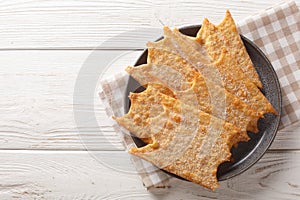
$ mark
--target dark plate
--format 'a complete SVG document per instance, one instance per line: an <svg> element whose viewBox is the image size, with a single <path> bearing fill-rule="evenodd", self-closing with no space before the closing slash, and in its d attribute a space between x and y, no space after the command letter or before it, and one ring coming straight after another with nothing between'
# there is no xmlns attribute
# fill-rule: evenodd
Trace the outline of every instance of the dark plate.
<svg viewBox="0 0 300 200"><path fill-rule="evenodd" d="M264 119L260 119L258 122L259 133L255 134L248 132L251 140L247 142L240 142L237 148L232 148L231 151L234 162L225 162L219 166L217 175L219 180L225 180L242 173L258 161L264 154L271 144L276 134L280 121L282 97L278 78L271 64L267 58L259 48L255 44L245 37L241 36L242 39L250 57L260 77L263 87L262 92L275 108L279 114L278 116L271 114L266 114ZM132 78L130 78L127 88L125 104L125 111L128 112L130 105L128 97L129 92L140 92L144 89ZM195 36L201 26L199 25L181 28L180 31L184 34L190 36ZM147 63L147 50L145 50L136 63L135 66ZM145 145L140 139L133 137L134 140L138 147ZM173 176L178 177L178 176L172 174Z"/></svg>

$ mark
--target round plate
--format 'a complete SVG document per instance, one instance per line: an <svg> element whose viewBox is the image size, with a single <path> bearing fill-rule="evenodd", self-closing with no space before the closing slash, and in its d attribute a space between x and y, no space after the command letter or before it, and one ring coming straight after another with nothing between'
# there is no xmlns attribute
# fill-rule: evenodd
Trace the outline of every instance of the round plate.
<svg viewBox="0 0 300 200"><path fill-rule="evenodd" d="M251 139L247 142L240 142L237 148L232 148L231 151L233 159L233 162L225 162L219 166L217 176L219 180L225 180L242 173L258 161L264 154L271 144L276 134L280 122L282 98L278 78L270 62L260 49L251 41L243 36L241 36L248 53L258 73L263 86L262 92L278 112L277 116L269 113L265 114L265 118L259 120L258 123L259 133L254 134L250 132L247 132ZM125 98L125 111L128 112L130 106L129 97L128 99L129 92L140 92L144 90L134 79L130 77ZM195 26L190 26L179 29L181 33L190 36L196 36L197 33L201 26L197 25ZM135 66L147 63L147 51L146 49L136 62ZM139 139L133 136L133 138L138 147L146 145ZM182 179L182 178L172 174L174 176ZM157 40L163 39L161 37Z"/></svg>

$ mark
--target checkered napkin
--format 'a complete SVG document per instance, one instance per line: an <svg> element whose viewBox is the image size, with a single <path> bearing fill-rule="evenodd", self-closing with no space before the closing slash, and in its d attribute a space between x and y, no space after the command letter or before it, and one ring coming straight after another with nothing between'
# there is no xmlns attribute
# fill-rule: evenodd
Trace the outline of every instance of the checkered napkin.
<svg viewBox="0 0 300 200"><path fill-rule="evenodd" d="M266 10L262 13L248 18L239 24L239 31L244 35L255 43L267 56L271 62L279 78L282 90L282 114L280 128L281 129L295 122L299 121L300 117L300 13L295 1L290 1L292 2L285 3Z"/></svg>
<svg viewBox="0 0 300 200"><path fill-rule="evenodd" d="M99 93L99 95L105 108L107 114L110 118L113 116L120 117L124 115L125 98L126 92L127 83L129 79L129 75L125 73L119 73L112 77L101 82L102 89ZM144 185L147 189L164 188L168 187L168 181L170 176L148 162L134 156L131 156L131 159L135 166L136 170L141 177ZM114 121L112 121L112 125L116 132L122 139L124 145L127 150L135 146L135 144L132 139L129 132L127 130L120 126Z"/></svg>
<svg viewBox="0 0 300 200"><path fill-rule="evenodd" d="M300 117L300 13L295 1L286 2L268 9L261 13L248 18L238 24L240 32L255 43L267 56L271 62L279 78L282 89L283 102L282 107L281 129L299 121ZM113 114L118 117L124 115L124 97L129 76L124 73L115 76L102 82L102 90L100 96L110 118ZM145 161L136 157L132 156L132 159L138 173L139 173L146 188L159 188L168 186L168 181L170 177L154 166ZM135 145L130 136L127 130L123 129L114 122L113 126L118 134L123 138L124 144L127 149Z"/></svg>

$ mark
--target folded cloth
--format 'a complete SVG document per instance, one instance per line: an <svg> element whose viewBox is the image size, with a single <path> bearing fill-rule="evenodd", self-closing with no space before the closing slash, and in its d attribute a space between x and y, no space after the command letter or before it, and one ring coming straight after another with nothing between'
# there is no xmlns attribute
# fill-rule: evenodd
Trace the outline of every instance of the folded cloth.
<svg viewBox="0 0 300 200"><path fill-rule="evenodd" d="M121 117L125 112L125 95L128 79L129 81L129 75L124 72L116 75L105 80L101 81L101 87L102 89L99 93L99 95L105 108L107 114L110 118L113 116ZM165 173L150 163L134 156L131 156L131 159L137 171L141 178L144 185L147 189L158 188L165 188L169 186L168 183L170 176ZM135 144L130 134L127 130L120 126L114 121L112 121L112 125L117 134L121 137L124 145L127 150L135 146Z"/></svg>
<svg viewBox="0 0 300 200"><path fill-rule="evenodd" d="M251 40L264 52L271 62L277 74L281 85L283 101L282 104L282 113L280 130L294 123L299 121L300 117L300 13L295 1L280 4L266 10L256 15L250 17L238 23L239 32ZM124 114L125 98L125 93L129 76L124 72L101 82L102 89L99 94L109 117L115 116L119 117ZM132 160L136 168L142 179L143 184L147 189L154 188L161 188L168 187L170 176L151 164L139 158L132 156ZM119 126L117 123L112 122L115 130L122 138L124 142L124 146L128 149L135 145L128 131Z"/></svg>
<svg viewBox="0 0 300 200"><path fill-rule="evenodd" d="M291 1L268 9L257 15L249 17L242 22L238 24L239 28L239 32L251 40L266 54L273 66L277 74L281 86L282 96L282 112L280 128L281 129L299 121L300 117L300 12L295 2Z"/></svg>

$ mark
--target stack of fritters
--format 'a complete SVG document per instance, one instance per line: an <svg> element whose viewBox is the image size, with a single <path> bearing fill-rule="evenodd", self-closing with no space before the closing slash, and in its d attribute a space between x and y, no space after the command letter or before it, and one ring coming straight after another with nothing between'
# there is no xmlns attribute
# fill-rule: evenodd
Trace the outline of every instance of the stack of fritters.
<svg viewBox="0 0 300 200"><path fill-rule="evenodd" d="M258 133L257 120L267 113L277 114L275 110L259 89L262 84L239 35L235 24L228 10L222 23L216 26L205 19L201 28L195 38L183 35L176 29L172 30L164 26L164 39L157 42L148 42L148 63L135 67L129 66L126 70L130 75L146 88L142 93L130 93L131 107L127 114L119 118L113 118L137 137L141 138L147 145L140 148L131 148L129 152L150 162L163 169L213 190L219 186L216 175L218 166L222 163L230 160L231 155L230 151L231 147L241 141L249 141L247 131Z"/></svg>

